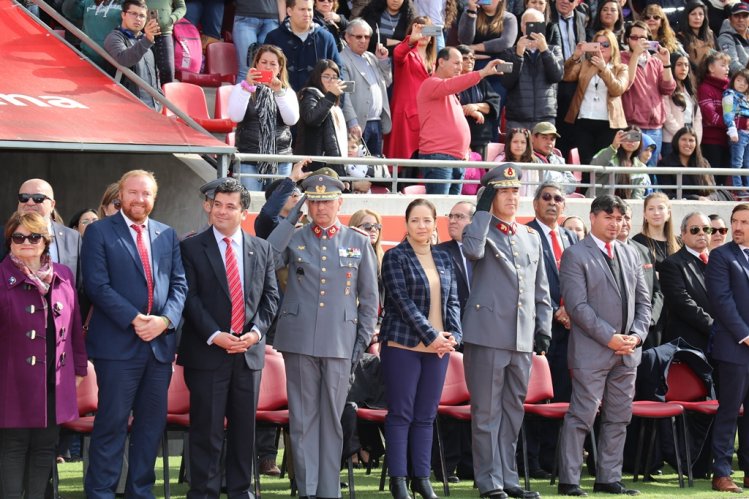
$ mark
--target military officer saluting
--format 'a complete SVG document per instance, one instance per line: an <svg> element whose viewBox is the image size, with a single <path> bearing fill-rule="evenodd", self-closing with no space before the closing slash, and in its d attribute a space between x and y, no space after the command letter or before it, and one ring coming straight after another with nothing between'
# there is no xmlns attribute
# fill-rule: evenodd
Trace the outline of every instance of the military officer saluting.
<svg viewBox="0 0 749 499"><path fill-rule="evenodd" d="M463 231L463 252L474 262L470 296L466 305L463 318L465 376L471 395L472 439L475 480L481 496L496 499L511 497L536 498L538 493L524 490L520 487L515 457L516 444L524 413L523 406L529 379L534 341L549 343L552 314L548 285L540 240L534 229L516 223L515 217L519 204L520 171L513 163L506 163L487 172L481 180L483 187L472 222Z"/></svg>
<svg viewBox="0 0 749 499"><path fill-rule="evenodd" d="M297 485L300 497L336 498L341 496L339 475L343 441L341 418L349 388L348 380L353 367L366 349L375 328L378 304L378 290L376 274L376 258L368 236L341 224L336 216L342 204L341 192L344 186L337 178L315 172L302 183L311 224L294 229L304 197L268 238L278 255L277 267L288 265L288 281L283 303L280 309L274 347L284 355L288 389L291 443Z"/></svg>

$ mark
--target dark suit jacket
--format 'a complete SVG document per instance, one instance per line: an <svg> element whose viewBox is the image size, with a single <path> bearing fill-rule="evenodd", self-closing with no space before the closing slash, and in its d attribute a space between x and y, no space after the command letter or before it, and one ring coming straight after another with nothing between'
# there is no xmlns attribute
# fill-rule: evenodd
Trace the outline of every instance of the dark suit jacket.
<svg viewBox="0 0 749 499"><path fill-rule="evenodd" d="M737 244L730 242L712 251L706 273L706 286L714 320L711 339L711 357L716 360L745 365L749 362L749 347L738 343L749 336L749 267L749 263Z"/></svg>
<svg viewBox="0 0 749 499"><path fill-rule="evenodd" d="M640 254L645 279L651 299L651 322L648 336L643 344L643 349L647 349L661 345L663 341L662 335L664 326L665 318L664 314L662 314L664 302L662 290L655 267L655 258L652 252L644 245L632 239L630 239L625 243L635 248Z"/></svg>
<svg viewBox="0 0 749 499"><path fill-rule="evenodd" d="M81 251L81 259L84 288L94 307L86 340L89 357L93 359L128 360L142 353L144 345L150 347L157 360L164 363L172 363L176 350L176 338L174 333L182 314L187 288L180 252L178 235L171 227L152 219L148 220L148 229L151 245L151 263L154 288L152 315L166 316L171 324L169 329L147 344L136 335L131 323L138 314L147 312L148 297L146 280L142 264L133 238L122 214L117 214L94 223L87 228Z"/></svg>
<svg viewBox="0 0 749 499"><path fill-rule="evenodd" d="M561 292L559 280L559 272L552 249L541 226L536 219L535 219L526 224L536 230L540 238L543 250L544 260L552 305L554 312L560 307L561 296ZM571 231L560 226L559 230L562 236L561 241L564 250L578 242L578 236Z"/></svg>
<svg viewBox="0 0 749 499"><path fill-rule="evenodd" d="M188 286L188 290L184 313L185 319L177 363L193 369L215 369L232 356L220 347L207 344L207 339L217 331L229 331L231 321L231 301L224 262L212 228L182 242L181 250ZM262 341L244 353L248 368L256 370L263 369L264 362L265 336L277 310L279 295L276 282L274 258L270 244L263 240L243 233L243 256L245 315L246 319L243 332L247 332L254 326L262 333Z"/></svg>
<svg viewBox="0 0 749 499"><path fill-rule="evenodd" d="M705 282L705 264L689 253L684 246L677 252L670 256L661 264L660 277L661 288L664 295L665 305L669 313L669 319L667 323L665 339L671 341L680 337L686 340L689 344L706 352L713 320Z"/></svg>
<svg viewBox="0 0 749 499"><path fill-rule="evenodd" d="M385 312L380 331L380 337L382 341L392 340L404 346L415 347L421 341L425 345L431 344L438 336L439 332L434 329L428 320L430 304L429 283L416 254L407 240L385 253L382 269L382 277L385 289ZM444 330L452 333L456 341L460 344L462 337L462 332L455 274L450 256L444 251L433 248L432 254L436 268L440 275L441 295L441 311Z"/></svg>
<svg viewBox="0 0 749 499"><path fill-rule="evenodd" d="M453 267L456 276L458 299L460 306L461 318L469 296L470 288L462 254L458 242L454 240L450 240L436 245L436 248L443 250L450 254ZM466 259L467 264L472 265L471 261Z"/></svg>

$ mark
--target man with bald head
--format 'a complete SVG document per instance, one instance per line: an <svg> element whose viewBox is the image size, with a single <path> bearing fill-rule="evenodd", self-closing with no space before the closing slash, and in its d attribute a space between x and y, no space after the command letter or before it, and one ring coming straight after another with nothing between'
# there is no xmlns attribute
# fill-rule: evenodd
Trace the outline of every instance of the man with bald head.
<svg viewBox="0 0 749 499"><path fill-rule="evenodd" d="M544 33L529 28L530 23L545 23L545 15L536 9L529 8L523 13L520 24L521 35L514 47L508 49L499 56L503 59L513 64L513 71L505 73L500 79L503 85L507 90L506 109L507 129L516 128L532 129L539 122L554 122L557 115L557 84L561 81L564 71L564 61L560 47L549 43Z"/></svg>
<svg viewBox="0 0 749 499"><path fill-rule="evenodd" d="M52 186L43 179L28 179L20 187L18 193L18 206L17 211L20 213L37 212L47 220L49 233L53 235L49 250L53 262L65 265L72 271L75 280L78 276L78 266L81 243L80 234L75 230L69 228L64 225L53 220L53 214L56 203ZM0 250L0 260L4 257L7 249L3 246Z"/></svg>

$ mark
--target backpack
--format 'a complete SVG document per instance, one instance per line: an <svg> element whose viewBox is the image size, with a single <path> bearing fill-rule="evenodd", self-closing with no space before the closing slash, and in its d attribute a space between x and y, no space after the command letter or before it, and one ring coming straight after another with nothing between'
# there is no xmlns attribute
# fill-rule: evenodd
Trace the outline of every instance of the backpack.
<svg viewBox="0 0 749 499"><path fill-rule="evenodd" d="M177 73L184 71L195 73L200 73L203 61L203 54L200 34L197 28L185 18L181 18L173 27L175 69Z"/></svg>

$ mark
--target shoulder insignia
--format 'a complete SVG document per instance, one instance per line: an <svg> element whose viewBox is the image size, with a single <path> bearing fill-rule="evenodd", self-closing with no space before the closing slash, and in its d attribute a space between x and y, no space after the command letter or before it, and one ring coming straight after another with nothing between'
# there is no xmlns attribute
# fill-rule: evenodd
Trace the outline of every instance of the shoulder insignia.
<svg viewBox="0 0 749 499"><path fill-rule="evenodd" d="M368 238L369 238L369 234L363 230L357 227L351 227L350 225L349 229L351 229L367 237Z"/></svg>
<svg viewBox="0 0 749 499"><path fill-rule="evenodd" d="M537 232L531 227L526 225L527 230L527 232L533 234Z"/></svg>

